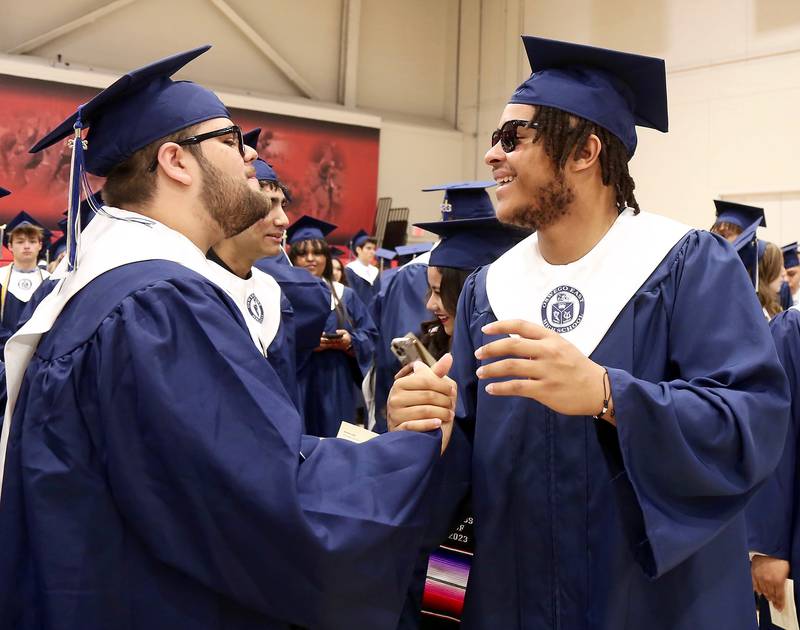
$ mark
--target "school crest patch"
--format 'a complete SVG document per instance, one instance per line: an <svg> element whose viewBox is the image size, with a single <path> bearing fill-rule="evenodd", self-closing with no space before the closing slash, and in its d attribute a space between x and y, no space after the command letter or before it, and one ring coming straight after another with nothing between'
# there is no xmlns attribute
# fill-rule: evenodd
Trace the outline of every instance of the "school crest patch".
<svg viewBox="0 0 800 630"><path fill-rule="evenodd" d="M576 329L583 319L585 306L584 295L572 286L562 285L551 291L546 297L541 308L541 318L544 326L559 333L566 333Z"/></svg>
<svg viewBox="0 0 800 630"><path fill-rule="evenodd" d="M263 323L264 319L264 311L263 307L261 303L255 294L250 294L247 300L247 308L250 315L259 323Z"/></svg>

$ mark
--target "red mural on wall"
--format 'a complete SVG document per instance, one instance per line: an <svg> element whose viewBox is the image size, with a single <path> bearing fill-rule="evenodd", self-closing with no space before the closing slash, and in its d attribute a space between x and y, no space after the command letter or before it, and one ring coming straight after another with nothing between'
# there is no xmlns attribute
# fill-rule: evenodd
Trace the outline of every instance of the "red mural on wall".
<svg viewBox="0 0 800 630"><path fill-rule="evenodd" d="M331 242L344 243L362 227L370 231L374 228L377 193L379 130L371 128L231 108L232 118L245 132L255 127L262 127L258 150L259 155L273 166L292 193L293 202L287 210L291 221L305 213L336 224L340 227L331 234ZM33 143L97 93L96 89L47 81L0 75L0 186L12 190L12 195L0 200L0 223L4 223L21 210L25 210L50 228L55 228L65 208L69 173L69 153L65 145L57 145L37 154L27 153ZM90 178L94 190L102 188L102 179Z"/></svg>

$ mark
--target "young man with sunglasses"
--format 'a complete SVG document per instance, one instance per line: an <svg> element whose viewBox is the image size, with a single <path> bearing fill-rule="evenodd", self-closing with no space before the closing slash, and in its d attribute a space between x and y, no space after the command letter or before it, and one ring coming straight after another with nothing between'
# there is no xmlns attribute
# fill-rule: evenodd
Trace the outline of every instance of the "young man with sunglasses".
<svg viewBox="0 0 800 630"><path fill-rule="evenodd" d="M84 173L106 177L103 192L105 204L65 255L71 269L6 346L8 402L0 446L0 541L0 629L26 630L57 628L152 630L232 630L258 628L393 628L400 611L415 550L428 516L428 486L448 432L384 435L362 444L303 436L299 416L273 368L256 349L236 301L216 283L205 253L220 240L237 235L266 215L264 194L250 188L255 151L246 146L219 97L199 85L169 78L209 47L202 47L130 72L91 100L31 149L38 151L73 136L72 182L88 187ZM71 191L69 230L75 230L76 190Z"/></svg>
<svg viewBox="0 0 800 630"><path fill-rule="evenodd" d="M456 503L466 487L471 490L476 548L462 618L465 629L686 630L701 628L753 629L755 621L743 508L779 459L787 426L788 388L760 308L737 255L722 238L639 210L627 164L636 147L636 124L667 131L665 70L662 60L532 37L523 37L533 73L512 95L485 158L497 182L497 215L501 221L535 229L536 233L468 279L460 299L452 349L463 417L459 418L447 459L468 465L448 471L442 499ZM412 374L395 382L388 408L391 427L424 429L429 412L418 407L429 393ZM742 298L733 303L718 291L721 285Z"/></svg>

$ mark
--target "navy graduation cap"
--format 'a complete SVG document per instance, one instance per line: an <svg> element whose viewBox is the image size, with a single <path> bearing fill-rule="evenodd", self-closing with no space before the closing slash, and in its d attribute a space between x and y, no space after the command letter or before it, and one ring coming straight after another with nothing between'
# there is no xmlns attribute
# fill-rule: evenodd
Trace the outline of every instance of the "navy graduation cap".
<svg viewBox="0 0 800 630"><path fill-rule="evenodd" d="M356 253L356 248L362 246L368 240L372 238L364 229L360 229L353 237L351 241L351 246L350 248L353 253Z"/></svg>
<svg viewBox="0 0 800 630"><path fill-rule="evenodd" d="M501 223L498 219L493 217L415 224L416 226L434 233L440 236L440 242L431 254L429 265L437 267L449 267L467 270L472 270L491 263L513 246L531 234L531 231Z"/></svg>
<svg viewBox="0 0 800 630"><path fill-rule="evenodd" d="M491 180L487 181L470 181L439 185L422 189L423 192L444 191L444 197L441 205L442 221L468 219L483 217L495 217L495 211L486 189L496 185L496 181Z"/></svg>
<svg viewBox="0 0 800 630"><path fill-rule="evenodd" d="M259 158L254 161L254 166L256 177L259 181L279 182L279 179L273 167L263 160Z"/></svg>
<svg viewBox="0 0 800 630"><path fill-rule="evenodd" d="M8 190L1 187L0 188L0 198L2 198L11 194L11 191Z"/></svg>
<svg viewBox="0 0 800 630"><path fill-rule="evenodd" d="M377 258L383 260L390 261L397 257L397 252L387 249L382 248L378 248L375 253Z"/></svg>
<svg viewBox="0 0 800 630"><path fill-rule="evenodd" d="M788 269L794 267L800 266L800 257L798 257L798 242L793 242L782 247L781 250L783 257L784 268Z"/></svg>
<svg viewBox="0 0 800 630"><path fill-rule="evenodd" d="M262 129L258 127L244 134L243 134L242 138L245 145L250 147L257 151L257 146L259 137Z"/></svg>
<svg viewBox="0 0 800 630"><path fill-rule="evenodd" d="M43 231L45 243L49 240L50 235L50 231L45 228L41 223L25 211L21 211L6 224L3 235L3 245L8 247L11 233L18 228L27 226L39 228Z"/></svg>
<svg viewBox="0 0 800 630"><path fill-rule="evenodd" d="M63 235L60 237L50 245L49 252L48 261L54 261L66 249L67 241L66 235Z"/></svg>
<svg viewBox="0 0 800 630"><path fill-rule="evenodd" d="M398 263L403 264L411 260L419 255L430 251L435 244L431 242L420 242L406 245L397 246L395 249L397 256Z"/></svg>
<svg viewBox="0 0 800 630"><path fill-rule="evenodd" d="M744 230L756 221L760 227L767 227L764 210L763 208L727 201L718 200L714 200L717 215L716 219L716 223L725 222L734 224Z"/></svg>
<svg viewBox="0 0 800 630"><path fill-rule="evenodd" d="M73 269L76 263L77 221L75 217L82 190L87 197L91 192L86 176L86 172L102 177L107 176L113 168L150 143L193 125L217 118L231 118L228 110L213 92L195 83L187 81L172 81L170 77L192 60L209 50L211 46L207 45L174 55L129 72L94 97L34 145L29 151L35 153L71 136L72 159L69 196L70 221L67 232L68 244L69 268ZM90 129L83 140L83 130L86 126Z"/></svg>
<svg viewBox="0 0 800 630"><path fill-rule="evenodd" d="M342 256L346 253L346 251L336 246L330 246L329 249L330 253L332 257L338 258Z"/></svg>
<svg viewBox="0 0 800 630"><path fill-rule="evenodd" d="M665 63L662 59L532 36L522 36L532 73L530 77L517 88L508 102L552 107L586 119L606 129L621 140L631 158L637 145L636 125L653 128L663 132L668 132L668 118Z"/></svg>
<svg viewBox="0 0 800 630"><path fill-rule="evenodd" d="M337 228L337 226L310 216L304 215L292 224L286 231L288 244L292 244L304 240L324 240L326 236Z"/></svg>
<svg viewBox="0 0 800 630"><path fill-rule="evenodd" d="M758 219L745 228L743 232L733 241L732 245L739 255L741 260L751 277L755 289L758 290L758 263L763 256L766 250L766 241L762 241L757 238L757 230L760 225L763 217Z"/></svg>

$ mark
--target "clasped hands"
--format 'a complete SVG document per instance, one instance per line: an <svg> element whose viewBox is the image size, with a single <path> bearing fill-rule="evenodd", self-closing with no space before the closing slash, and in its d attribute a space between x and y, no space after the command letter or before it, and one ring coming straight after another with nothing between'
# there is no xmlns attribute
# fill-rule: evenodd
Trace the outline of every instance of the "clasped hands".
<svg viewBox="0 0 800 630"><path fill-rule="evenodd" d="M608 399L608 408L613 409L612 395L604 390L605 369L585 356L572 344L556 332L524 320L505 320L485 325L481 331L486 335L509 335L476 349L475 357L484 363L475 372L480 380L501 380L486 385L486 392L493 396L519 396L533 399L559 413L567 415L595 415L601 412L604 400ZM442 427L444 451L452 428L456 399L455 384L447 375L453 360L448 353L432 368L417 363L398 372L387 403L388 430L428 431ZM603 418L614 424L614 419L610 413Z"/></svg>

